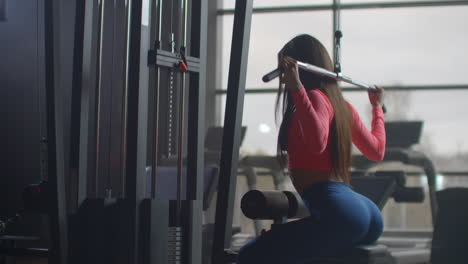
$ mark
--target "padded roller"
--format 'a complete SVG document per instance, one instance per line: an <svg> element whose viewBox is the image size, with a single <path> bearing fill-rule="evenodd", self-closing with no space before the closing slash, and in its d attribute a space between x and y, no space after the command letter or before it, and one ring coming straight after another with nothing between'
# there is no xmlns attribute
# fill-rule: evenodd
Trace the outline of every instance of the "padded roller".
<svg viewBox="0 0 468 264"><path fill-rule="evenodd" d="M284 193L280 191L267 191L251 190L245 194L242 198L241 203L241 210L245 216L251 219L279 219L288 215L289 207L289 203L288 196Z"/></svg>
<svg viewBox="0 0 468 264"><path fill-rule="evenodd" d="M294 192L287 191L283 191L283 192L288 198L289 203L288 218L301 218L306 217L310 215L309 211L305 206L302 199L298 193Z"/></svg>
<svg viewBox="0 0 468 264"><path fill-rule="evenodd" d="M285 217L290 218L300 218L308 216L309 213L302 200L299 194L288 191L265 191L253 190L246 193L241 200L241 209L245 216L251 219L273 220Z"/></svg>

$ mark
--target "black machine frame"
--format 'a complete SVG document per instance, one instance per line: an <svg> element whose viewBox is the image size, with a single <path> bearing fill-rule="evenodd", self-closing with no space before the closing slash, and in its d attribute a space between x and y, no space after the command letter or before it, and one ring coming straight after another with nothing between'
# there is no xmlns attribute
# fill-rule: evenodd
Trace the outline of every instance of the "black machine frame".
<svg viewBox="0 0 468 264"><path fill-rule="evenodd" d="M234 199L236 185L237 169L239 157L240 137L245 88L247 61L253 5L253 0L247 0L243 1L236 1L229 70L228 84L226 102L226 107L220 165L220 178L218 188L218 194L216 208L216 221L214 237L212 257L212 263L217 263L234 262L234 255L230 254L228 250L230 245Z"/></svg>
<svg viewBox="0 0 468 264"><path fill-rule="evenodd" d="M102 263L111 251L118 258L126 263L201 263L203 188L204 110L206 73L207 0L188 1L184 0L170 14L185 18L184 55L156 47L153 64L148 54L154 43L165 40L155 28L157 12L164 1L149 1L143 0L118 1L118 7L107 1L83 1L76 1L75 33L73 63L73 88L68 90L61 89L60 58L60 26L61 6L59 1L45 1L45 43L47 119L48 166L47 177L52 190L50 198L50 220L52 244L48 252L50 263ZM185 61L188 67L187 82L179 79L185 79L185 73L176 73L178 80L188 92L187 110L181 110L181 116L188 115L181 127L190 133L186 146L188 175L186 197L181 206L184 229L180 258L170 259L168 251L168 229L173 217L173 201L157 199L153 185L151 194L145 193L146 186L155 182L147 182L147 165L157 166L158 158L150 155L155 151L149 149L157 146L158 131L150 133L159 127L150 125L161 106L151 105L163 102L154 91L164 89L165 82L160 80L160 68L175 69L173 63L177 61ZM94 231L96 240L90 247L103 243L94 256L89 252L81 254ZM121 234L116 236L125 241L125 247L110 240L117 238L105 233L120 227ZM75 185L67 178L69 171L75 171L77 176ZM112 167L112 158L120 162L120 167ZM65 97L72 98L70 106L62 102ZM159 30L166 30L159 17ZM98 229L103 225L110 225L109 229ZM66 208L70 198L73 206ZM122 217L114 223L108 222L116 218ZM179 31L178 41L183 37ZM176 103L185 102L179 98ZM43 250L38 255L45 256ZM101 137L108 137L108 142Z"/></svg>
<svg viewBox="0 0 468 264"><path fill-rule="evenodd" d="M66 117L64 111L65 105L62 104L60 98L65 96L65 90L60 88L61 84L60 67L60 23L56 23L60 20L60 1L44 1L45 65L45 88L47 136L47 169L46 173L51 192L49 198L50 205L49 209L50 219L51 247L49 251L48 250L50 263L66 263L68 250L67 215L65 183L67 147L66 140L67 127L64 121Z"/></svg>

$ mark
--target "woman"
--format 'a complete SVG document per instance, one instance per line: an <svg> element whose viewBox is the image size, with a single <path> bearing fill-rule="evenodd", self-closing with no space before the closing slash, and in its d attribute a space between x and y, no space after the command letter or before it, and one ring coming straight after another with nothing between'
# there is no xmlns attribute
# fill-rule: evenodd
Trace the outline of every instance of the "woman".
<svg viewBox="0 0 468 264"><path fill-rule="evenodd" d="M349 169L351 165L351 141L367 158L378 161L382 160L385 152L385 132L382 105L383 89L379 88L374 92L368 92L373 116L371 132L363 125L355 109L344 100L336 80L324 77L297 69L296 60L309 63L333 71L332 62L324 46L316 39L308 35L299 35L287 43L278 54L279 66L283 69L277 101L277 110L283 90L282 110L283 116L278 138L278 155L282 161L287 156L291 180L310 212L311 216L281 225L263 234L243 247L239 253L238 264L257 263L301 263L315 257L340 255L358 244L367 244L375 242L382 233L383 226L380 212L374 203L365 197L353 191L349 186Z"/></svg>

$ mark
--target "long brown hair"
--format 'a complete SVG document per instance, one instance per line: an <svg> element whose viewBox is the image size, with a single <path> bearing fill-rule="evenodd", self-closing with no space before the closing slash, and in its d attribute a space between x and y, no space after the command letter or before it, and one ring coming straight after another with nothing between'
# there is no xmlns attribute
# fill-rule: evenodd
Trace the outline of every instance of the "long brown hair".
<svg viewBox="0 0 468 264"><path fill-rule="evenodd" d="M341 90L336 80L301 70L298 73L301 81L306 90L318 89L324 93L329 99L334 109L334 115L330 131L331 141L330 152L333 169L346 183L349 183L349 169L351 165L351 113L347 104L342 95ZM278 54L280 56L289 56L299 61L305 62L328 70L333 72L333 65L331 59L324 46L315 38L309 35L304 34L295 37L287 43L285 45ZM276 117L281 109L282 119L279 131L277 146L277 153L278 159L284 168L287 151L289 125L292 119L295 109L294 103L291 96L285 88L281 78L277 96L275 113ZM283 106L280 110L280 103Z"/></svg>

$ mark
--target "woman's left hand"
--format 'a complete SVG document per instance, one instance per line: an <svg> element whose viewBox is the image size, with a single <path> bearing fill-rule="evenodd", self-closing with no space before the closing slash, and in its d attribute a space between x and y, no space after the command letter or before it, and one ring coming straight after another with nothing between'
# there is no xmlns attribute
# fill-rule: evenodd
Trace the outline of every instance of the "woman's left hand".
<svg viewBox="0 0 468 264"><path fill-rule="evenodd" d="M369 100L372 106L377 107L382 107L383 105L384 89L381 87L376 86L376 89L369 89L368 92Z"/></svg>
<svg viewBox="0 0 468 264"><path fill-rule="evenodd" d="M283 79L285 83L286 89L291 93L293 93L297 91L302 88L302 84L299 77L299 69L297 65L296 60L288 56L285 56L281 58L279 64L283 71Z"/></svg>

